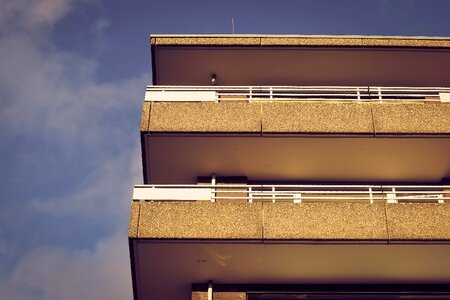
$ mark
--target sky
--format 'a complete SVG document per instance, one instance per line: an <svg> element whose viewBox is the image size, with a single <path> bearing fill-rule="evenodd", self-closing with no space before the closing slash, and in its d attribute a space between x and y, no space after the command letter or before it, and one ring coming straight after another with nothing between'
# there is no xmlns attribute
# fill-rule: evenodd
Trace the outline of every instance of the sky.
<svg viewBox="0 0 450 300"><path fill-rule="evenodd" d="M430 36L450 36L450 0L301 0L258 1L232 0L223 1L171 0L158 1L129 0L0 0L0 294L3 299L132 299L127 233L130 201L133 185L142 183L139 132L139 118L146 85L151 84L151 69L149 39L150 33L231 33L231 17L235 19L235 32L239 34L334 34Z"/></svg>

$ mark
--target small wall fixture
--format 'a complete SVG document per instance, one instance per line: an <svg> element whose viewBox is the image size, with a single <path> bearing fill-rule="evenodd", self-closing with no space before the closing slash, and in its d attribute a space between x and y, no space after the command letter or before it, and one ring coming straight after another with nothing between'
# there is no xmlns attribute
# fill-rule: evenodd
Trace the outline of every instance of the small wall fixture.
<svg viewBox="0 0 450 300"><path fill-rule="evenodd" d="M212 85L216 85L217 81L217 75L215 74L211 74L211 83Z"/></svg>

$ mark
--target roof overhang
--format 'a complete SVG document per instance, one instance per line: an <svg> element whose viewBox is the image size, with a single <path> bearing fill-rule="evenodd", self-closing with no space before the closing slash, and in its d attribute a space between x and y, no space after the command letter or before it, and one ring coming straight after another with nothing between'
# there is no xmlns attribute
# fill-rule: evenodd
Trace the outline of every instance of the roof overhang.
<svg viewBox="0 0 450 300"><path fill-rule="evenodd" d="M152 55L153 81L154 85L211 85L211 74L216 74L218 85L369 85L392 86L450 86L450 78L447 73L450 68L450 38L442 37L392 37L370 36L315 36L293 35L151 35Z"/></svg>

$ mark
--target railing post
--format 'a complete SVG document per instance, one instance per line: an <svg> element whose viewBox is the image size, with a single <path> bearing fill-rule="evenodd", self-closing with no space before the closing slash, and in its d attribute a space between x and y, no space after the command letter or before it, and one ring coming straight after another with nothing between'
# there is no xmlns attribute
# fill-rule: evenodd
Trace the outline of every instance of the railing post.
<svg viewBox="0 0 450 300"><path fill-rule="evenodd" d="M212 174L211 181L211 185L213 186L211 190L211 202L215 202L216 200L216 188L214 187L216 184L216 175L214 174Z"/></svg>
<svg viewBox="0 0 450 300"><path fill-rule="evenodd" d="M274 99L273 98L273 88L271 85L269 89L270 93L270 100Z"/></svg>
<svg viewBox="0 0 450 300"><path fill-rule="evenodd" d="M248 189L248 193L249 197L248 202L251 203L253 202L253 197L252 188L251 185Z"/></svg>
<svg viewBox="0 0 450 300"><path fill-rule="evenodd" d="M275 186L272 186L272 202L275 203Z"/></svg>
<svg viewBox="0 0 450 300"><path fill-rule="evenodd" d="M396 190L393 186L391 193L387 193L387 203L398 203L398 200L396 194Z"/></svg>
<svg viewBox="0 0 450 300"><path fill-rule="evenodd" d="M369 194L370 204L373 204L373 196L372 187L369 187Z"/></svg>
<svg viewBox="0 0 450 300"><path fill-rule="evenodd" d="M249 100L252 100L252 86L249 86Z"/></svg>
<svg viewBox="0 0 450 300"><path fill-rule="evenodd" d="M381 87L378 87L378 95L380 103L382 103L383 99L382 100Z"/></svg>
<svg viewBox="0 0 450 300"><path fill-rule="evenodd" d="M301 193L297 193L293 195L294 197L293 203L297 203L300 204L302 203L302 200Z"/></svg>
<svg viewBox="0 0 450 300"><path fill-rule="evenodd" d="M360 89L361 88L357 87L357 101L360 102L361 100Z"/></svg>

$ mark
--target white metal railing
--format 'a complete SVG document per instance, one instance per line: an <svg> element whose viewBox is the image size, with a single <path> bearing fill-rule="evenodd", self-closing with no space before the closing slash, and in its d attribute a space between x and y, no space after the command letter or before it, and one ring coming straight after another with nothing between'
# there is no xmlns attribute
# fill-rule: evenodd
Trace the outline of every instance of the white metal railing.
<svg viewBox="0 0 450 300"><path fill-rule="evenodd" d="M345 202L361 201L370 203L379 202L395 203L402 202L432 202L443 203L450 200L450 186L431 186L427 185L419 186L408 185L400 186L370 185L255 185L233 184L215 184L181 185L136 185L134 189L133 200L156 201L209 201L214 202L217 200L244 200L249 202L260 201L267 201L271 202L284 201L299 203L303 201L312 202L334 202L338 201Z"/></svg>
<svg viewBox="0 0 450 300"><path fill-rule="evenodd" d="M391 87L369 86L147 86L145 101L158 101L169 102L173 101L188 102L201 102L208 101L212 102L225 101L338 101L375 102L391 101L414 102L450 102L450 87Z"/></svg>

